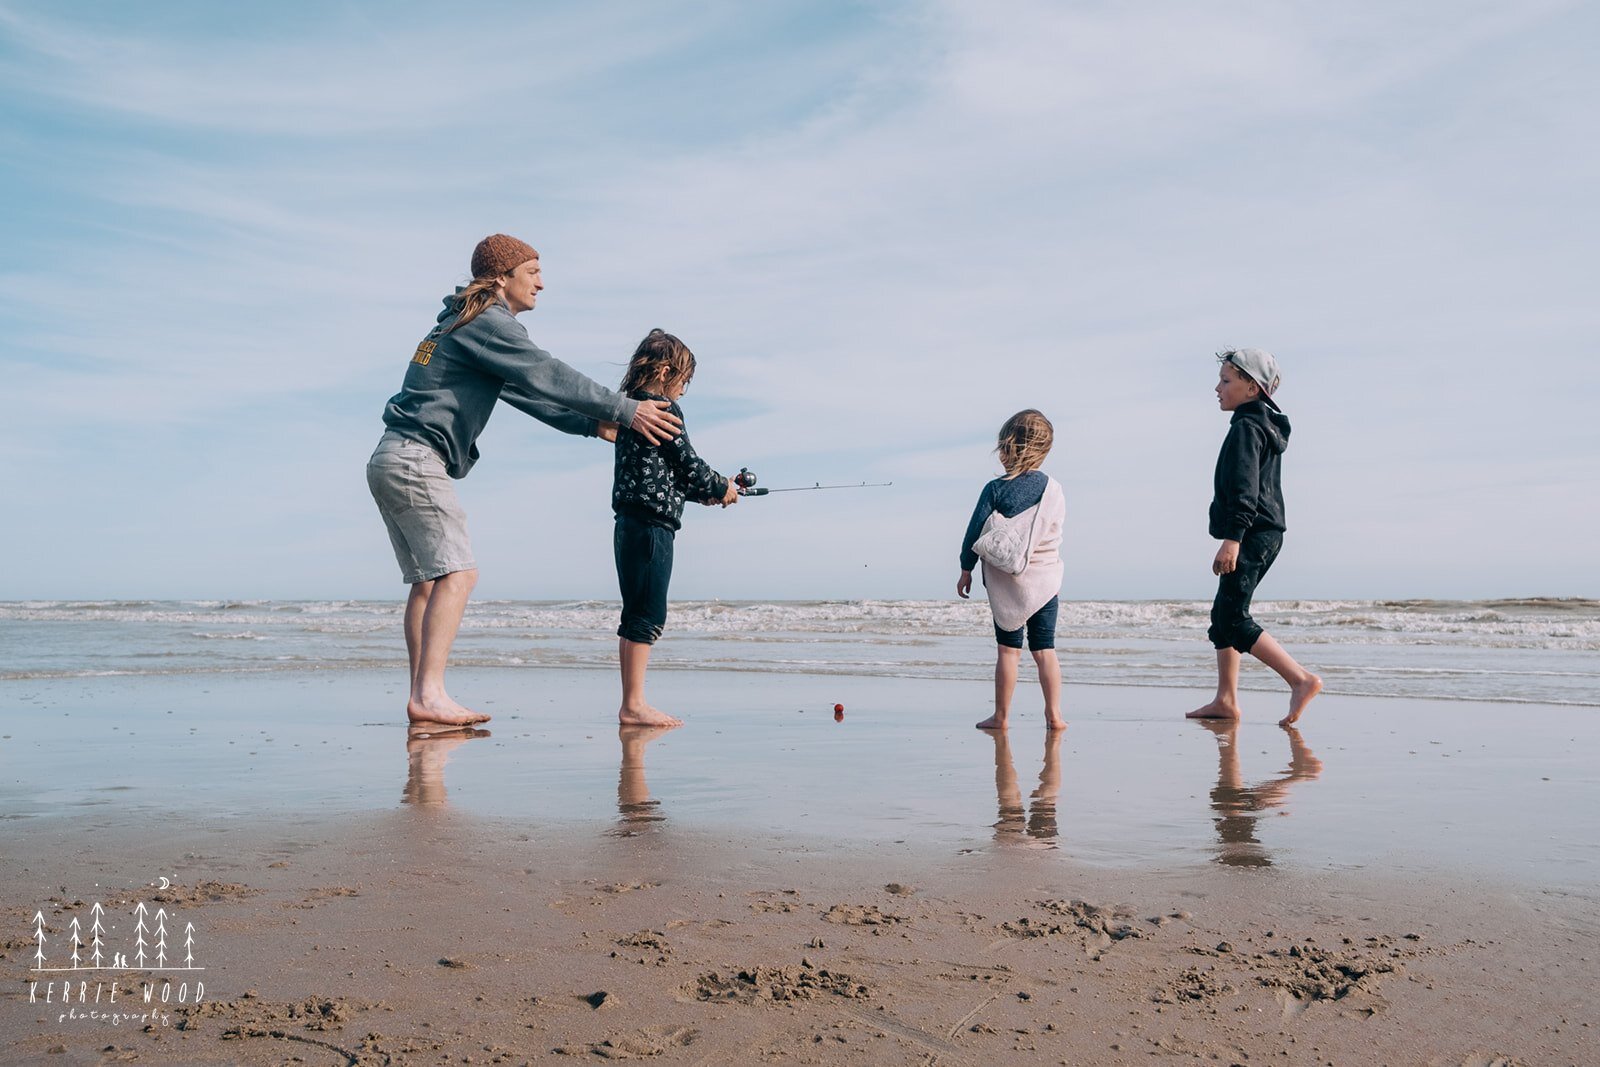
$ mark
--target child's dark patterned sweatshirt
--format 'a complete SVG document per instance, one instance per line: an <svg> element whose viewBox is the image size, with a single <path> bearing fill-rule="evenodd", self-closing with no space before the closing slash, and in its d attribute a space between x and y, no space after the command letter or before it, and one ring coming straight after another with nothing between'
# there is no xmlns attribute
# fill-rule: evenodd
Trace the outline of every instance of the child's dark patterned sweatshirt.
<svg viewBox="0 0 1600 1067"><path fill-rule="evenodd" d="M628 515L675 531L681 528L681 517L686 499L706 503L721 502L727 491L728 481L707 465L694 451L685 428L669 441L659 445L651 445L646 438L624 425L619 430L615 449L613 509L617 515ZM643 390L634 390L628 395L635 400L667 400L663 396ZM669 402L671 412L682 420L683 413L677 402Z"/></svg>

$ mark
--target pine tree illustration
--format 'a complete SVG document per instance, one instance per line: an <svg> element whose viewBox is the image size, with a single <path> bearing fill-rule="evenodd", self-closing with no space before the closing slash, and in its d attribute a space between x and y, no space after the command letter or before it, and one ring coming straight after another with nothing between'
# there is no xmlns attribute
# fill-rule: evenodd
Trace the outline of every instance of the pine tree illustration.
<svg viewBox="0 0 1600 1067"><path fill-rule="evenodd" d="M80 967L80 954L79 950L82 944L80 924L79 918L75 916L71 919L70 929L72 948L71 959L74 970Z"/></svg>
<svg viewBox="0 0 1600 1067"><path fill-rule="evenodd" d="M145 952L146 942L144 936L146 932L145 917L147 910L145 903L141 900L135 909L136 919L136 950L135 957L138 968L143 968L145 964Z"/></svg>
<svg viewBox="0 0 1600 1067"><path fill-rule="evenodd" d="M106 932L100 922L104 910L100 902L96 901L92 909L92 914L94 921L91 928L93 939L91 943L93 950L92 954L93 966L97 968L101 966L103 958L102 951L103 944L102 935Z"/></svg>
<svg viewBox="0 0 1600 1067"><path fill-rule="evenodd" d="M42 969L46 960L44 945L47 939L44 932L44 920L40 909L34 917L36 928L34 934L37 944L35 956L35 969Z"/></svg>
<svg viewBox="0 0 1600 1067"><path fill-rule="evenodd" d="M156 958L158 968L164 967L165 961L166 936L165 921L166 914L164 908L157 909L156 918L157 927L156 931L157 943L156 949L157 953Z"/></svg>

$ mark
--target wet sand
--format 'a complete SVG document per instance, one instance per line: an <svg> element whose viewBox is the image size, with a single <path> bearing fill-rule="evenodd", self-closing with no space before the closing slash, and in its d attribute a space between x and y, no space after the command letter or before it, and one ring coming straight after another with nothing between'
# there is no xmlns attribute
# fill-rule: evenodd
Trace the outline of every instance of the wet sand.
<svg viewBox="0 0 1600 1067"><path fill-rule="evenodd" d="M487 736L417 739L392 719L393 680L344 675L107 679L10 685L0 735L0 930L0 1063L510 1063L641 1058L687 1063L1110 1063L1172 1057L1210 1062L1590 1063L1600 1059L1595 1006L1600 970L1592 727L1573 709L1319 698L1296 735L1273 726L1278 698L1247 693L1245 723L1233 732L1182 721L1193 692L1068 687L1069 731L1053 750L1026 699L1005 743L973 730L986 686L908 681L663 673L652 694L691 725L659 735L605 725L609 673L488 671L462 675L498 715ZM95 903L102 923L103 967L90 969Z"/></svg>

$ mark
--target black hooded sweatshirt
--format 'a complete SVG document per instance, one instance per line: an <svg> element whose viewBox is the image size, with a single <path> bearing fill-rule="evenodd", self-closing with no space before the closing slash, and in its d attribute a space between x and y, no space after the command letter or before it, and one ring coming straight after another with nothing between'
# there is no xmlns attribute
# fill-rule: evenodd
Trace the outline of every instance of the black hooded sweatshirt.
<svg viewBox="0 0 1600 1067"><path fill-rule="evenodd" d="M1216 539L1241 541L1248 532L1267 530L1285 531L1285 512L1281 484L1281 458L1291 432L1288 417L1269 400L1253 400L1236 407L1217 461L1214 479L1214 495L1209 514L1209 534Z"/></svg>

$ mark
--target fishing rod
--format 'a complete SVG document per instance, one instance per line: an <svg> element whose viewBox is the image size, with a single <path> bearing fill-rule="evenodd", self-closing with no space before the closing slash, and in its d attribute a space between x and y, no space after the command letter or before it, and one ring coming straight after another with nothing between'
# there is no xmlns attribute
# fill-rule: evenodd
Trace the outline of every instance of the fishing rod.
<svg viewBox="0 0 1600 1067"><path fill-rule="evenodd" d="M741 468L740 472L733 479L738 487L738 496L760 496L779 492L802 491L891 486L893 482L877 483L868 483L864 482L839 485L827 485L815 484L811 486L778 488L756 487L758 479L755 473L746 468Z"/></svg>

